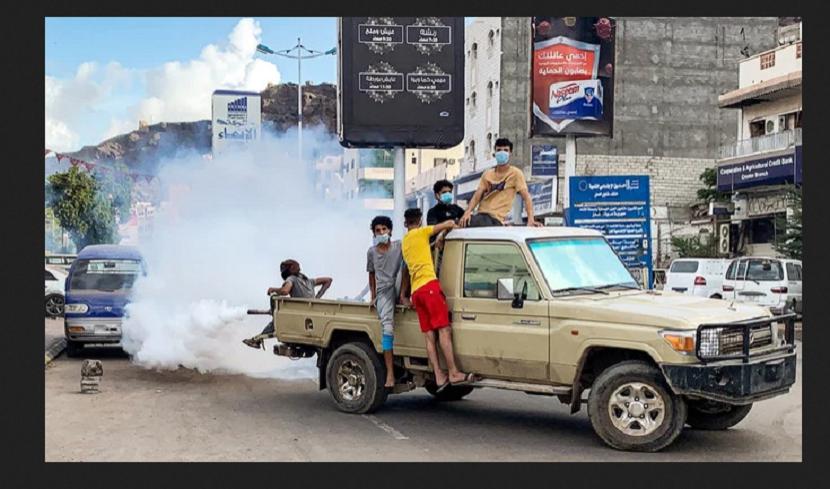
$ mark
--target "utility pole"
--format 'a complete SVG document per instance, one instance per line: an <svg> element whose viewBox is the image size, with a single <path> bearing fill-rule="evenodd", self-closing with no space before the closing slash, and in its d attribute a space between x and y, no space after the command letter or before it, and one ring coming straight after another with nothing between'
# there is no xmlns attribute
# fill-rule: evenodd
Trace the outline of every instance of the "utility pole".
<svg viewBox="0 0 830 489"><path fill-rule="evenodd" d="M334 55L336 52L336 47L324 52L309 49L302 45L301 38L297 37L297 45L289 49L278 51L274 51L268 47L262 44L258 44L257 48L257 52L264 54L271 54L297 60L298 76L297 82L298 86L298 160L302 163L303 155L303 146L302 131L303 127L302 100L302 78L301 63L303 59L309 59L327 55ZM294 50L298 54L291 54Z"/></svg>

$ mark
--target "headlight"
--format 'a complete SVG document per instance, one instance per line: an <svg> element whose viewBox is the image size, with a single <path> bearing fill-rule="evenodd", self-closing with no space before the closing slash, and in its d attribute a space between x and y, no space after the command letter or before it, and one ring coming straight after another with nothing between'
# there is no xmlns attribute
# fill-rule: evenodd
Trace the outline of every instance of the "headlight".
<svg viewBox="0 0 830 489"><path fill-rule="evenodd" d="M689 331L681 330L661 330L660 334L666 342L670 345L672 349L680 353L688 355L695 353L695 341L696 331L694 330Z"/></svg>
<svg viewBox="0 0 830 489"><path fill-rule="evenodd" d="M721 342L720 340L721 334L724 328L706 328L701 330L700 337L700 343L699 348L701 357L715 357L720 355L720 346Z"/></svg>
<svg viewBox="0 0 830 489"><path fill-rule="evenodd" d="M68 303L70 304L65 304L64 309L64 313L80 313L78 314L86 313L89 309L87 305L82 303Z"/></svg>

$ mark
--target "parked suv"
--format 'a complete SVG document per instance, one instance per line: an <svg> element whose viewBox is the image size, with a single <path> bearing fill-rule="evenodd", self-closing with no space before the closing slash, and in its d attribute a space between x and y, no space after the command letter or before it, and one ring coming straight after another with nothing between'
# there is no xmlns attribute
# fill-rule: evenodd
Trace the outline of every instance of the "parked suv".
<svg viewBox="0 0 830 489"><path fill-rule="evenodd" d="M767 307L774 313L782 313L788 309L800 314L802 310L802 262L798 260L763 257L742 257L732 261L728 267L722 287L723 291L723 298L740 302L751 303Z"/></svg>
<svg viewBox="0 0 830 489"><path fill-rule="evenodd" d="M676 292L701 297L719 299L723 297L722 286L725 270L729 263L728 259L685 258L674 260L666 274L666 283L663 290Z"/></svg>

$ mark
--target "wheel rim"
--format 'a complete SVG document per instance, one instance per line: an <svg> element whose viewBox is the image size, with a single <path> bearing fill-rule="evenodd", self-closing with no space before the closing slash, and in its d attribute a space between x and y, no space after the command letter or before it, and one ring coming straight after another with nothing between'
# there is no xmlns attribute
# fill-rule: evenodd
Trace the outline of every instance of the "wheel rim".
<svg viewBox="0 0 830 489"><path fill-rule="evenodd" d="M366 384L366 377L362 367L359 363L351 359L346 359L340 365L337 372L337 383L340 395L346 400L353 401L360 398L365 390Z"/></svg>
<svg viewBox="0 0 830 489"><path fill-rule="evenodd" d="M665 402L655 388L647 384L632 382L618 387L611 395L608 408L610 418L614 427L621 432L630 436L646 436L652 433L661 426L665 417Z"/></svg>
<svg viewBox="0 0 830 489"><path fill-rule="evenodd" d="M51 315L57 316L63 313L64 301L62 297L54 296L47 299L46 304L46 312Z"/></svg>

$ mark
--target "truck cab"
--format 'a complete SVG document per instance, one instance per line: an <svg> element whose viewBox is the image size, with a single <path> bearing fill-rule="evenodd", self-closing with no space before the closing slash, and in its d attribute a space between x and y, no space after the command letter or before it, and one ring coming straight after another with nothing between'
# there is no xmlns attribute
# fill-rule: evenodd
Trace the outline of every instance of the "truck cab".
<svg viewBox="0 0 830 489"><path fill-rule="evenodd" d="M577 228L488 227L453 230L447 235L438 274L450 310L455 356L461 370L475 373L483 379L470 386L454 386L437 393L415 310L400 305L396 311L394 348L399 392L421 387L443 400L460 399L476 388L498 388L556 397L577 412L586 403L595 432L612 447L630 450L658 451L673 441L686 423L702 428L726 429L746 417L753 402L785 393L795 380L794 325L792 316L775 316L761 307L674 293L641 289L600 232ZM274 307L274 320L279 343L274 352L290 356L318 356L321 388L328 388L338 408L348 412L369 412L381 406L387 394L382 388L381 329L375 312L365 304L336 301L279 298Z"/></svg>

